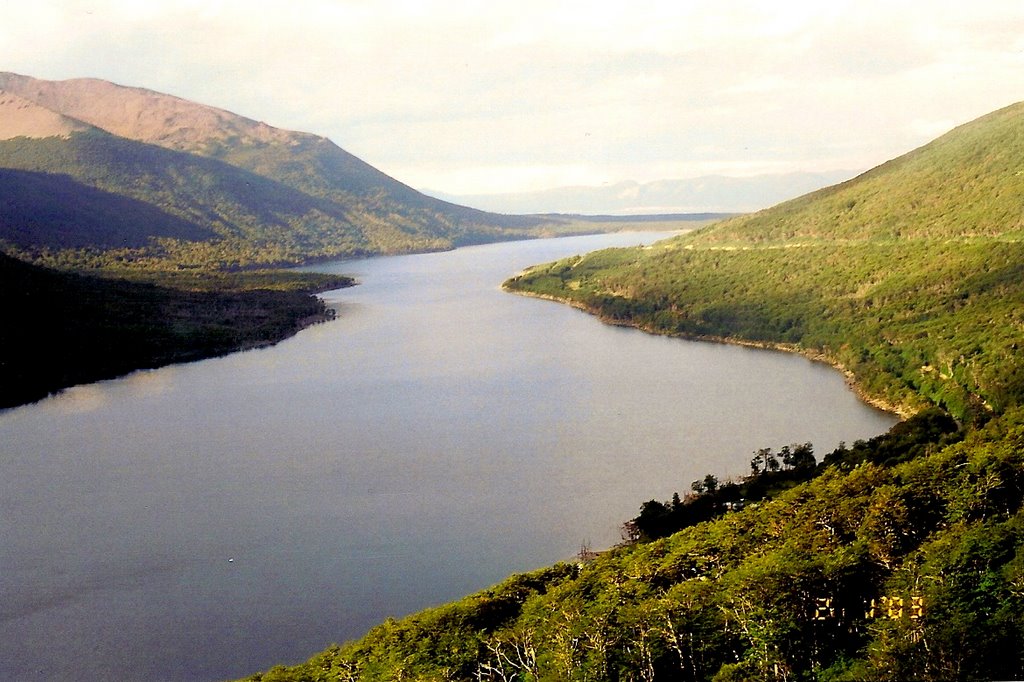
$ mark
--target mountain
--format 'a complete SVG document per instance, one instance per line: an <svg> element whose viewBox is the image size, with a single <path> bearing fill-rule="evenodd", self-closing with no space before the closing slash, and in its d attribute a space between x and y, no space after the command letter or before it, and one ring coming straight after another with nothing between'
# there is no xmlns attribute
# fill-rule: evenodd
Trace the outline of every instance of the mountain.
<svg viewBox="0 0 1024 682"><path fill-rule="evenodd" d="M745 177L707 176L685 179L666 179L643 183L629 181L600 186L574 186L519 193L463 195L449 195L424 189L428 194L458 203L463 203L502 213L534 214L539 213L600 213L623 214L719 212L739 213L758 210L848 178L854 175L850 170L833 172L769 174Z"/></svg>
<svg viewBox="0 0 1024 682"><path fill-rule="evenodd" d="M0 75L0 89L14 93L50 110L121 137L174 150L217 159L316 196L329 196L336 199L371 198L382 202L399 201L413 204L417 208L453 212L462 217L514 224L519 221L441 202L423 195L372 167L325 138L311 134L283 130L226 111L146 89L121 86L97 79L74 79L60 82L44 81L8 73Z"/></svg>
<svg viewBox="0 0 1024 682"><path fill-rule="evenodd" d="M238 147L271 146L284 146L315 136L282 130L218 109L142 88L126 87L98 79L86 78L61 81L47 81L11 73L0 73L0 89L31 102L44 111L56 112L72 120L80 121L118 136L181 151L217 156L216 152Z"/></svg>
<svg viewBox="0 0 1024 682"><path fill-rule="evenodd" d="M128 140L99 130L58 138L31 139L22 137L0 142L0 165L12 170L1 181L32 174L37 177L64 178L65 185L90 188L95 199L103 196L176 219L179 230L161 239L159 224L147 221L147 215L126 214L125 220L139 224L137 229L146 242L130 251L131 258L142 259L165 256L176 265L214 267L229 265L242 266L295 262L311 257L373 252L371 242L352 208L310 196L285 185L216 160ZM55 234L39 230L40 242L19 245L32 257L41 249L60 248L54 241ZM102 246L102 239L86 229L94 225L88 220L78 219L79 240L90 246ZM77 213L82 203L72 195L62 208ZM17 243L10 231L18 226L8 224L3 239ZM396 245L408 245L413 240L396 240ZM13 197L15 188L5 189L4 194ZM382 236L384 228L374 234Z"/></svg>
<svg viewBox="0 0 1024 682"><path fill-rule="evenodd" d="M284 338L324 311L312 292L349 283L344 279L251 270L324 258L444 249L475 242L622 229L622 221L555 216L538 217L497 215L429 198L373 168L321 136L278 129L227 111L145 89L126 87L95 79L49 81L0 72L0 253L20 259L0 262L5 335L0 335L0 408L78 383L116 376L135 369L223 353ZM74 334L81 352L65 353L51 344ZM100 272L106 279L76 277L53 269ZM51 269L33 269L22 260Z"/></svg>
<svg viewBox="0 0 1024 682"><path fill-rule="evenodd" d="M973 121L922 147L846 182L750 215L730 219L649 247L607 250L537 266L505 284L510 290L570 302L607 320L659 333L780 348L830 362L848 372L860 392L911 416L884 435L827 453L817 465L810 444L754 451L750 475L720 486L713 475L693 483L685 498L643 502L638 517L624 527L630 541L603 553L522 575L455 602L381 624L360 640L329 648L301 665L251 676L252 681L431 679L750 680L925 680L1020 679L1024 674L1024 392L1024 244L1022 231L1024 104L1016 104ZM688 515L709 518L653 542L634 531ZM721 497L724 488L759 490L756 501Z"/></svg>
<svg viewBox="0 0 1024 682"><path fill-rule="evenodd" d="M147 248L134 246L136 259L168 258L180 266L210 265L221 266L299 262L311 258L435 249L488 240L533 236L546 224L557 229L559 220L497 215L429 198L375 169L321 136L278 129L233 113L144 89L127 87L95 79L48 81L2 72L0 82L0 167L69 177L82 185L143 203L191 224L183 236L153 234ZM217 237L195 238L198 233L212 230ZM36 250L52 249L56 244L41 242ZM11 241L9 232L0 232L0 238ZM23 234L21 248L29 253ZM85 236L77 241L96 242Z"/></svg>

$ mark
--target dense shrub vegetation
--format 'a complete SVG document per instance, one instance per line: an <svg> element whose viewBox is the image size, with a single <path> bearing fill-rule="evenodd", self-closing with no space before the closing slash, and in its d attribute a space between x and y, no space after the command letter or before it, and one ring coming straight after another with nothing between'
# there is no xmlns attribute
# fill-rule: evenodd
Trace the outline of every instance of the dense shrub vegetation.
<svg viewBox="0 0 1024 682"><path fill-rule="evenodd" d="M1015 409L951 445L933 447L911 460L891 467L866 461L848 471L828 466L815 478L764 501L652 542L616 548L586 562L564 564L509 580L463 600L373 628L362 640L328 650L296 668L276 668L249 678L266 682L288 680L647 680L820 679L824 680L963 679L1020 678L1024 645L1024 511L1024 413Z"/></svg>
<svg viewBox="0 0 1024 682"><path fill-rule="evenodd" d="M609 320L663 333L695 337L715 337L800 349L852 372L859 388L870 397L910 412L932 402L964 419L976 411L1001 410L1024 397L1024 365L1017 351L1024 322L1024 243L994 237L957 240L908 239L895 242L825 242L790 248L761 246L730 250L703 244L701 231L645 250L615 250L574 258L533 270L509 285L514 289L571 300Z"/></svg>
<svg viewBox="0 0 1024 682"><path fill-rule="evenodd" d="M762 448L753 453L750 474L737 481L720 481L713 473L692 482L688 493L681 497L677 491L669 502L651 500L643 504L639 516L624 524L623 536L632 542L653 540L670 535L680 530L779 495L800 483L813 479L830 466L848 471L866 462L891 466L960 440L963 434L961 427L946 413L935 407L923 411L896 425L888 432L868 440L858 440L849 448L844 442L817 464L812 443L783 445L777 454L770 448Z"/></svg>
<svg viewBox="0 0 1024 682"><path fill-rule="evenodd" d="M748 216L738 217L650 248L610 250L539 267L508 283L510 289L570 301L613 321L663 333L777 345L821 357L850 372L865 395L909 413L935 403L961 419L1018 404L1024 396L1024 368L1018 348L1024 328L1024 212L1024 173L1019 166L1024 154L1024 105L1015 105L957 129L929 145L844 183Z"/></svg>

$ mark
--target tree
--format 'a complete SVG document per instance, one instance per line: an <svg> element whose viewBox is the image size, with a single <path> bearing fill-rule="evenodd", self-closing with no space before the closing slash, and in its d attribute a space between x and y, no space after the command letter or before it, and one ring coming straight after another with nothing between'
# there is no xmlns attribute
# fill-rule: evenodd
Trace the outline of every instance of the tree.
<svg viewBox="0 0 1024 682"><path fill-rule="evenodd" d="M761 448L754 452L754 457L751 461L751 467L752 475L756 476L763 472L765 473L778 471L780 467L778 459L770 448ZM788 448L783 448L784 453Z"/></svg>
<svg viewBox="0 0 1024 682"><path fill-rule="evenodd" d="M780 452L784 466L789 469L802 470L813 469L816 463L813 453L813 445L808 442L803 444L794 444L791 446L783 446Z"/></svg>

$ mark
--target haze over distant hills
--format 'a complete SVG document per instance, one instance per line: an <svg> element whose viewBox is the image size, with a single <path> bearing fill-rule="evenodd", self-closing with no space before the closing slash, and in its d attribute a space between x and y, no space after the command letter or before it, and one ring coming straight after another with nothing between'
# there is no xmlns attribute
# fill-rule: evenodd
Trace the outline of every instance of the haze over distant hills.
<svg viewBox="0 0 1024 682"><path fill-rule="evenodd" d="M858 172L851 170L821 172L799 172L737 177L715 175L684 179L666 179L643 183L626 181L598 186L567 186L529 192L464 195L451 194L425 189L424 193L449 201L473 206L489 211L519 214L554 213L579 214L653 214L711 212L740 213L758 210L852 177Z"/></svg>

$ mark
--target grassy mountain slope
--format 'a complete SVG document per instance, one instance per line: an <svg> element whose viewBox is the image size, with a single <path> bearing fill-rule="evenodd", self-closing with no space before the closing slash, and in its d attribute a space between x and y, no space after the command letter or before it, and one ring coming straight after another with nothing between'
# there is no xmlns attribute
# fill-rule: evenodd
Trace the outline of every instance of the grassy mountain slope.
<svg viewBox="0 0 1024 682"><path fill-rule="evenodd" d="M1024 101L998 110L957 128L929 144L879 166L851 180L806 195L758 213L728 221L703 232L699 240L701 244L761 244L775 241L788 243L819 240L901 239L910 238L939 239L963 239L986 236L1012 240L1024 237L1024 138Z"/></svg>
<svg viewBox="0 0 1024 682"><path fill-rule="evenodd" d="M0 254L0 302L5 322L0 327L0 409L35 400L69 385L116 377L133 370L220 355L242 348L268 344L294 334L302 326L327 314L322 302L308 294L319 289L350 285L348 278L293 274L286 278L281 273L203 276L180 273L158 285L152 282L105 279L49 270Z"/></svg>
<svg viewBox="0 0 1024 682"><path fill-rule="evenodd" d="M582 564L562 565L518 577L463 600L378 626L360 640L329 649L302 665L254 675L251 680L748 680L1020 679L1024 671L1024 378L1018 351L1024 340L1024 253L1019 242L1021 191L1013 160L1024 158L1024 110L1017 104L966 126L856 179L751 216L740 217L646 248L609 250L533 268L506 284L512 290L568 301L612 321L664 333L779 346L829 360L851 371L861 391L910 412L936 403L964 419L957 441L928 428L929 418L913 418L895 428L892 436L830 453L810 481L654 542L619 547ZM912 444L894 457L893 443Z"/></svg>
<svg viewBox="0 0 1024 682"><path fill-rule="evenodd" d="M631 324L661 333L779 345L827 360L851 373L867 397L911 411L929 402L944 406L958 416L989 410L999 411L1024 400L1024 365L1017 350L1024 342L1024 246L1021 225L1024 173L1017 168L1024 155L1024 105L1014 105L961 127L934 142L852 180L755 214L728 220L651 248L604 252L536 268L507 284L510 289L570 301L618 323Z"/></svg>

